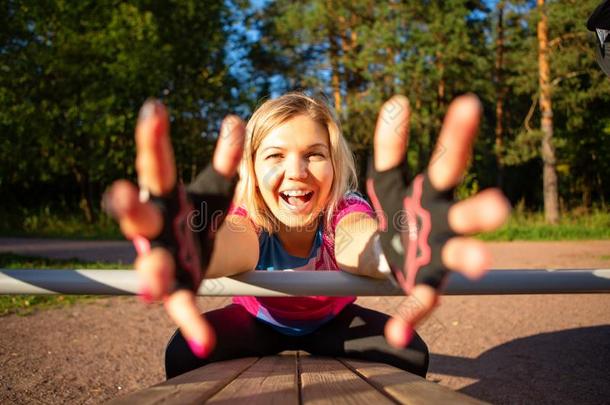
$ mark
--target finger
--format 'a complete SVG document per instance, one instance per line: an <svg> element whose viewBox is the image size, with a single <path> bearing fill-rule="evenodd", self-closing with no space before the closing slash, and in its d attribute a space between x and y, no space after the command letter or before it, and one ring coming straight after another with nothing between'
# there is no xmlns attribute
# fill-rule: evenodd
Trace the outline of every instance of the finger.
<svg viewBox="0 0 610 405"><path fill-rule="evenodd" d="M385 335L389 344L397 348L403 348L407 346L413 337L415 326L429 315L436 305L438 298L436 290L428 285L420 284L413 288L404 305L399 309L398 314L393 317L386 323L385 330Z"/></svg>
<svg viewBox="0 0 610 405"><path fill-rule="evenodd" d="M503 225L510 215L510 204L506 198L500 190L496 188L484 190L472 197L454 204L449 210L448 215L449 224L453 231L460 234L469 234L492 231Z"/></svg>
<svg viewBox="0 0 610 405"><path fill-rule="evenodd" d="M461 273L472 279L480 278L492 265L492 257L490 252L483 242L472 238L462 237L455 237L448 240L442 251L442 256L443 264L450 269Z"/></svg>
<svg viewBox="0 0 610 405"><path fill-rule="evenodd" d="M238 116L230 115L223 120L220 133L213 156L213 166L216 171L227 178L231 179L236 174L243 152L245 133L245 124Z"/></svg>
<svg viewBox="0 0 610 405"><path fill-rule="evenodd" d="M169 122L167 110L163 104L156 100L148 100L143 106L140 111L136 128L136 146L137 150L136 163L136 169L138 173L138 183L155 195L162 195L168 193L174 186L176 182L176 171L173 151L169 134Z"/></svg>
<svg viewBox="0 0 610 405"><path fill-rule="evenodd" d="M139 201L137 188L132 184L125 180L117 180L104 195L103 202L103 206L105 210L118 220L122 232L128 239L132 239L137 235L143 236L147 238L153 238L157 236L161 230L162 226L162 218L157 208L148 203L143 203Z"/></svg>
<svg viewBox="0 0 610 405"><path fill-rule="evenodd" d="M428 172L431 183L437 190L445 190L456 185L460 180L470 156L473 141L477 133L481 111L481 103L475 95L465 95L457 98L450 105L447 113L434 151L428 167Z"/></svg>
<svg viewBox="0 0 610 405"><path fill-rule="evenodd" d="M168 293L175 269L172 255L164 248L157 247L153 249L148 253L138 255L134 264L134 266L139 275L140 281L140 296L145 301L157 300L162 298Z"/></svg>
<svg viewBox="0 0 610 405"><path fill-rule="evenodd" d="M200 313L195 302L195 296L191 291L185 290L178 290L165 299L165 306L168 313L180 329L183 336L189 345L193 353L200 358L205 358L210 354L215 345L215 334L212 328Z"/></svg>
<svg viewBox="0 0 610 405"><path fill-rule="evenodd" d="M395 167L404 160L405 151L408 143L409 131L410 113L409 100L404 96L397 94L384 103L380 111L376 126L374 141L374 163L376 171L383 171Z"/></svg>

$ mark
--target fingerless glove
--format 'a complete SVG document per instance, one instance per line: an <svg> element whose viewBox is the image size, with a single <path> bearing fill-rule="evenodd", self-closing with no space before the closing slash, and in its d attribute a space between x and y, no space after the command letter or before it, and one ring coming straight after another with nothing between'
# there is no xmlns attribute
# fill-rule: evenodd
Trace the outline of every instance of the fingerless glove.
<svg viewBox="0 0 610 405"><path fill-rule="evenodd" d="M404 162L394 168L379 172L375 170L373 164L370 165L367 183L367 192L378 214L380 240L383 251L390 266L393 278L408 294L415 285L426 284L436 289L440 288L449 270L442 264L442 250L446 242L456 234L450 229L448 222L448 210L455 202L453 195L454 189L439 191L433 187L426 172L418 175L408 184L406 164Z"/></svg>

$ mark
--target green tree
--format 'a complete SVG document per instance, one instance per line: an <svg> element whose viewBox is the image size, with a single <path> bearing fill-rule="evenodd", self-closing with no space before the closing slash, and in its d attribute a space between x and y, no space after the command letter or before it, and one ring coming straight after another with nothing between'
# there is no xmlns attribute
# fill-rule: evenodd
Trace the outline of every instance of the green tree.
<svg viewBox="0 0 610 405"><path fill-rule="evenodd" d="M235 82L225 64L225 49L231 18L229 2L167 1L134 1L130 2L96 1L66 2L58 0L36 1L8 1L4 10L0 50L0 125L2 131L0 187L16 187L31 192L27 185L46 183L58 185L66 179L72 179L78 186L79 204L88 221L95 220L95 202L103 186L113 179L133 174L133 131L138 108L148 96L161 97L171 107L173 138L181 174L188 179L210 154L210 142L201 134L213 134L222 115L234 101Z"/></svg>
<svg viewBox="0 0 610 405"><path fill-rule="evenodd" d="M581 2L568 2L548 1L545 7L548 20L548 60L547 97L552 96L552 118L553 126L552 139L548 144L556 151L555 162L558 178L558 194L560 206L566 208L577 205L589 207L596 201L603 203L608 197L608 164L599 157L608 154L607 130L608 114L601 106L608 102L610 84L595 64L592 34L586 31L585 22L589 14L597 4L596 0ZM536 129L538 120L542 121L540 85L538 81L538 60L537 25L539 18L535 2L507 2L508 18L505 29L506 47L506 81L508 88L506 111L506 139L503 157L507 166L507 177L512 172L512 184L507 185L513 195L518 198L525 197L536 207L536 201L543 200L542 186L536 192L531 185L542 184L542 152L543 131ZM531 179L524 182L523 177Z"/></svg>
<svg viewBox="0 0 610 405"><path fill-rule="evenodd" d="M280 0L271 3L258 14L264 17L264 22L259 24L262 39L254 44L252 56L254 70L262 65L269 76L286 78L284 89L303 88L319 90L330 96L341 118L344 131L361 165L361 176L365 172L364 167L371 145L375 121L379 106L394 93L406 93L413 103L414 114L413 125L415 134L412 138L415 153L410 156L410 162L420 170L431 151L448 100L463 91L477 91L477 86L486 85L481 73L488 64L484 57L484 19L476 18L476 12L486 10L481 2L472 1L378 2L368 0L350 1L315 0L298 3Z"/></svg>

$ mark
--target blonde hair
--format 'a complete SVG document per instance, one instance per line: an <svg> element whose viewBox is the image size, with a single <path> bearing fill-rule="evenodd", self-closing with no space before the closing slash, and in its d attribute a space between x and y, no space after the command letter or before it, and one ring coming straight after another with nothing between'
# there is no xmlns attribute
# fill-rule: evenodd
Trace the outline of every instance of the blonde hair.
<svg viewBox="0 0 610 405"><path fill-rule="evenodd" d="M244 151L244 156L239 168L240 180L236 195L238 203L244 205L252 222L270 234L279 229L279 222L265 203L260 192L257 188L255 172L255 157L257 150L265 137L274 129L296 116L303 115L307 116L327 129L330 146L330 157L334 174L329 198L324 215L325 229L330 229L325 225L331 223L332 216L340 201L347 191L357 189L357 178L353 156L341 130L340 124L332 108L323 100L305 95L299 92L292 92L275 99L267 100L253 114L246 127L246 135Z"/></svg>

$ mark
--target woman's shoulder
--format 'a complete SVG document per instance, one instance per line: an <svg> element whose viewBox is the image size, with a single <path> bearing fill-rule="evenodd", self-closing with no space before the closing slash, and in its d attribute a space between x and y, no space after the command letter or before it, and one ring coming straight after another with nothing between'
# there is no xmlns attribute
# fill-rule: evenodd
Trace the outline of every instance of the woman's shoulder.
<svg viewBox="0 0 610 405"><path fill-rule="evenodd" d="M244 204L240 205L232 204L231 205L228 211L227 215L234 215L242 217L248 217L248 213L246 208Z"/></svg>
<svg viewBox="0 0 610 405"><path fill-rule="evenodd" d="M358 212L366 214L374 218L375 214L373 209L363 195L356 191L347 191L339 201L333 215L332 224L332 228L334 229L339 221L348 214Z"/></svg>
<svg viewBox="0 0 610 405"><path fill-rule="evenodd" d="M369 212L367 211L373 212L371 205L363 195L356 191L347 191L344 195L339 201L337 205L336 211L340 211L348 209L353 210L362 211Z"/></svg>
<svg viewBox="0 0 610 405"><path fill-rule="evenodd" d="M339 201L338 207L342 207L360 204L370 207L370 205L367 200L362 194L354 190L350 190L352 191L347 191Z"/></svg>
<svg viewBox="0 0 610 405"><path fill-rule="evenodd" d="M255 224L249 215L246 206L243 204L234 204L232 203L227 213L227 219L231 222L237 222L237 225L248 225L260 236L261 232L261 228Z"/></svg>

